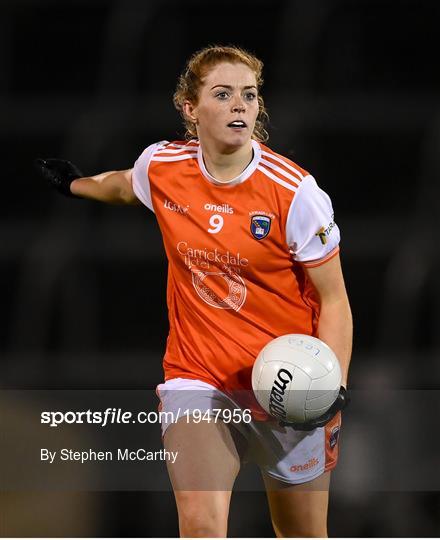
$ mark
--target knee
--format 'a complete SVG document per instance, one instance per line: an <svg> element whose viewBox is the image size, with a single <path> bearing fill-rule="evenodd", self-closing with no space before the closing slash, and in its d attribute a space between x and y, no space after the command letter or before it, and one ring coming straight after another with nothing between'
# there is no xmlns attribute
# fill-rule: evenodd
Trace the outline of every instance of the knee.
<svg viewBox="0 0 440 540"><path fill-rule="evenodd" d="M200 512L192 511L179 511L179 522L180 536L182 537L201 538L226 537L227 529L225 520L221 519L217 516L213 515L207 515L202 509Z"/></svg>
<svg viewBox="0 0 440 540"><path fill-rule="evenodd" d="M227 533L227 515L219 508L210 508L203 504L199 504L195 501L187 501L183 505L181 500L178 509L180 537L187 537L198 538L203 537L207 538L218 537L226 537Z"/></svg>

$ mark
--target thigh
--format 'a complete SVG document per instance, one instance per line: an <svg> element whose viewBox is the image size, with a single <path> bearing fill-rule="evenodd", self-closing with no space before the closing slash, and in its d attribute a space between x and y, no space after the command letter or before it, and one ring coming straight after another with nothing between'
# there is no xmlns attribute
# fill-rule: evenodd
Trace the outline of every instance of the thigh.
<svg viewBox="0 0 440 540"><path fill-rule="evenodd" d="M277 537L327 537L327 521L330 475L329 471L312 480L303 484L289 485L274 479L266 474L263 474L269 505L272 522Z"/></svg>
<svg viewBox="0 0 440 540"><path fill-rule="evenodd" d="M173 488L178 511L180 535L186 537L226 537L231 491L240 467L240 460L229 428L222 422L198 422L184 417L166 430L164 438L165 450L177 452L177 457L174 463L168 462L168 471Z"/></svg>
<svg viewBox="0 0 440 540"><path fill-rule="evenodd" d="M232 489L235 480L240 468L240 458L230 428L221 421L206 421L196 422L190 417L183 416L166 430L164 437L164 446L167 451L178 453L175 462L167 461L167 467L174 490L228 491Z"/></svg>

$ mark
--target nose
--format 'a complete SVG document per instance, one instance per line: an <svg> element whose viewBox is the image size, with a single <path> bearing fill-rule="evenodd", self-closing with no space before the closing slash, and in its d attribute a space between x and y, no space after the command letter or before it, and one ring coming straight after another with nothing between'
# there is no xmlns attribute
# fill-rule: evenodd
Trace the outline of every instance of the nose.
<svg viewBox="0 0 440 540"><path fill-rule="evenodd" d="M242 105L237 105L233 107L233 112L240 113L246 112L245 111L245 107Z"/></svg>
<svg viewBox="0 0 440 540"><path fill-rule="evenodd" d="M240 113L245 112L246 108L245 109L245 105L241 97L237 97L234 101L232 105L232 112L236 113Z"/></svg>

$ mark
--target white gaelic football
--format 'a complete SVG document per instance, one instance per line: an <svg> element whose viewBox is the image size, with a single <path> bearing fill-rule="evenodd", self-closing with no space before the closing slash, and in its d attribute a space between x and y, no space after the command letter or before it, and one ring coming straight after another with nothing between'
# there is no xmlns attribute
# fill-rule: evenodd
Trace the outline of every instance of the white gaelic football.
<svg viewBox="0 0 440 540"><path fill-rule="evenodd" d="M277 338L269 342L260 352L254 364L252 374L252 385L256 398L263 409L271 415L281 420L289 422L304 422L319 417L327 411L337 398L341 383L341 372L338 360L333 351L323 341L311 336L299 334L288 334Z"/></svg>

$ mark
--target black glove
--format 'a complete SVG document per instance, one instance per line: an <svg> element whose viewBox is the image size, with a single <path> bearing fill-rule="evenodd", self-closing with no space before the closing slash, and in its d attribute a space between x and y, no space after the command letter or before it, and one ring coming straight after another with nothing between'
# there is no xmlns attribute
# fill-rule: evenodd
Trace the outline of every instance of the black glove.
<svg viewBox="0 0 440 540"><path fill-rule="evenodd" d="M62 194L69 197L77 197L70 190L70 185L74 180L83 176L82 172L72 163L70 161L54 158L48 159L35 159L35 165L36 169L40 175Z"/></svg>
<svg viewBox="0 0 440 540"><path fill-rule="evenodd" d="M339 411L341 411L347 407L351 400L348 392L345 387L341 386L339 392L338 396L328 411L319 417L303 423L289 422L281 421L280 424L283 427L291 427L295 430L302 431L310 431L316 428L325 426L336 414Z"/></svg>

